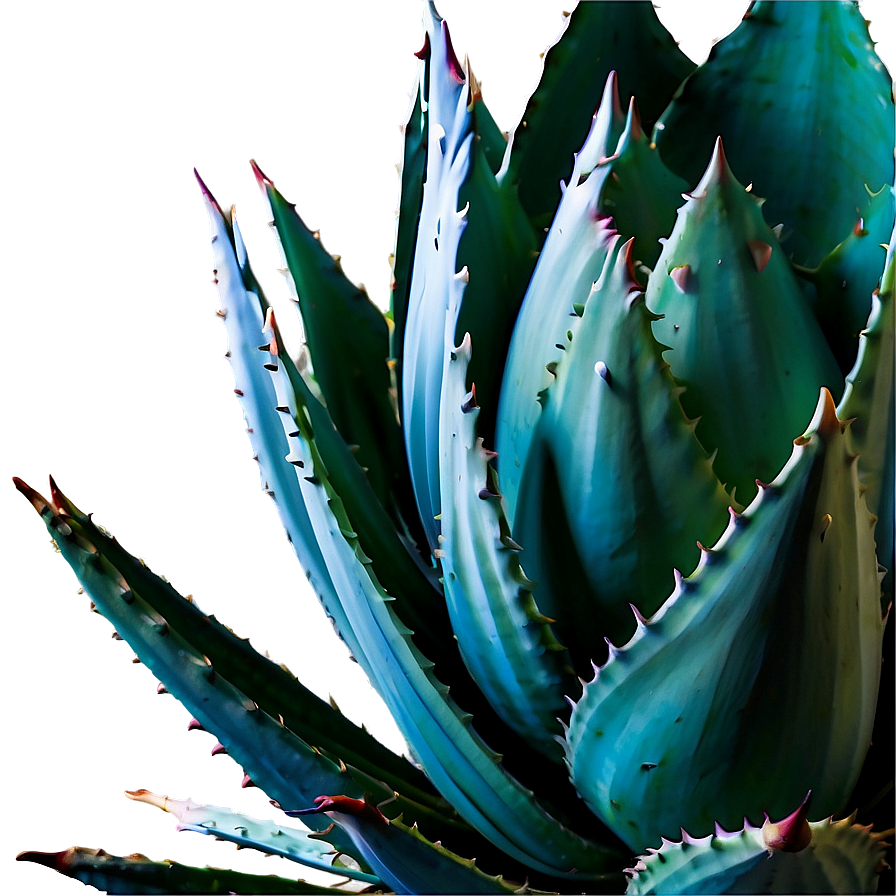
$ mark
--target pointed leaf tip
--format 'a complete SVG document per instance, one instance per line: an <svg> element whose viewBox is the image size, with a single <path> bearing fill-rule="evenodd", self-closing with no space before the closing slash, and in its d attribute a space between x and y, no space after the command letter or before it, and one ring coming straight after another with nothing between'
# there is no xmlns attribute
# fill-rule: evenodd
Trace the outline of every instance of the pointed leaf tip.
<svg viewBox="0 0 896 896"><path fill-rule="evenodd" d="M193 172L202 193L206 200L211 204L219 211L221 210L215 198L199 174L197 169L194 167Z"/></svg>
<svg viewBox="0 0 896 896"><path fill-rule="evenodd" d="M60 858L64 855L66 851L62 851L53 853L46 853L34 851L27 851L19 853L16 857L16 861L22 861L36 863L57 871L60 863Z"/></svg>
<svg viewBox="0 0 896 896"><path fill-rule="evenodd" d="M267 177L257 164L254 159L250 159L249 163L256 178L263 191L267 186L274 187L273 181Z"/></svg>
<svg viewBox="0 0 896 896"><path fill-rule="evenodd" d="M802 804L792 813L781 821L774 823L766 816L766 820L761 829L764 842L769 851L798 852L806 848L811 843L812 833L807 816L811 795L811 789L807 794Z"/></svg>
<svg viewBox="0 0 896 896"><path fill-rule="evenodd" d="M46 507L50 506L48 501L38 492L18 477L14 476L13 481L16 488L31 504L40 515Z"/></svg>
<svg viewBox="0 0 896 896"><path fill-rule="evenodd" d="M686 198L698 199L703 198L711 186L727 184L735 179L728 164L721 137L719 135L716 139L712 156L708 166L697 186Z"/></svg>

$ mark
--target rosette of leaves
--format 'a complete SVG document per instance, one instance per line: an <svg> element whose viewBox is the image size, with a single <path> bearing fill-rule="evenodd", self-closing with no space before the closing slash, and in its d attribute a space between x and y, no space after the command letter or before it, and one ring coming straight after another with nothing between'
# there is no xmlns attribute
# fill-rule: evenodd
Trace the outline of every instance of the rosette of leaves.
<svg viewBox="0 0 896 896"><path fill-rule="evenodd" d="M175 812L181 825L393 892L621 892L676 892L874 892L892 819L892 682L880 686L893 551L893 102L891 86L855 3L758 3L697 69L679 51L648 3L583 3L570 15L518 126L506 137L491 118L468 61L461 63L435 7L427 6L418 87L406 126L391 308L384 314L353 284L265 173L254 166L294 289L306 343L293 355L249 265L240 230L199 180L211 221L215 274L236 384L265 483L324 610L395 718L412 759L395 756L136 560L52 483L49 499L17 480L100 612L247 775L307 831L137 791L130 796ZM83 849L22 856L114 892L304 891L294 883L170 866Z"/></svg>

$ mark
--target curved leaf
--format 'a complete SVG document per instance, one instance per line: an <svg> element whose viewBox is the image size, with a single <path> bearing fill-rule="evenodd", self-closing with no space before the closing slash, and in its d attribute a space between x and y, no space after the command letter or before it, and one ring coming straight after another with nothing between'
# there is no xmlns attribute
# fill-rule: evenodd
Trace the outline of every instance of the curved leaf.
<svg viewBox="0 0 896 896"><path fill-rule="evenodd" d="M689 417L700 418L695 434L707 450L717 452L714 463L717 476L743 505L756 493L755 479L771 480L786 462L792 441L804 428L807 411L823 385L839 398L842 390L842 375L805 300L791 268L773 232L764 221L759 201L738 183L728 165L719 140L707 172L678 215L677 223L663 250L646 292L648 308L663 317L652 326L658 340L672 350L666 357L674 377L686 388L680 401Z"/></svg>
<svg viewBox="0 0 896 896"><path fill-rule="evenodd" d="M546 54L543 76L510 140L508 180L519 185L520 200L537 230L550 224L560 198L560 181L569 178L575 152L585 139L605 83L611 71L617 72L622 97L636 97L646 129L650 129L680 84L695 68L657 18L651 2L580 2L567 20L564 31Z"/></svg>
<svg viewBox="0 0 896 896"><path fill-rule="evenodd" d="M715 823L736 830L744 816L756 823L764 811L781 818L810 791L819 817L840 811L854 785L869 744L880 673L882 627L871 517L861 496L855 463L829 393L823 392L809 432L796 440L790 463L741 515L735 513L721 541L704 551L697 572L680 583L654 618L639 624L636 634L598 670L572 714L567 740L571 776L587 803L632 847L639 850L686 829L693 837L711 834Z"/></svg>
<svg viewBox="0 0 896 896"><path fill-rule="evenodd" d="M875 52L857 2L774 2L763 0L752 5L739 28L714 45L707 61L687 80L658 123L653 137L666 164L691 184L696 182L712 153L714 140L720 135L729 151L732 167L766 199L765 215L772 226L783 222L782 249L797 263L813 267L847 236L855 225L856 212L865 217L870 194L894 182L894 110L891 78ZM872 245L888 239L886 223L871 238Z"/></svg>
<svg viewBox="0 0 896 896"><path fill-rule="evenodd" d="M697 541L715 541L726 525L728 501L678 401L680 389L671 377L650 327L656 316L648 311L632 270L633 244L613 235L609 255L585 305L579 325L555 369L555 381L543 394L544 411L536 429L532 452L524 470L514 537L522 544L528 572L539 584L536 594L542 611L555 620L558 635L568 646L582 674L608 638L618 645L635 633L634 604L645 616L655 612L673 587L673 569L693 570L699 559Z"/></svg>

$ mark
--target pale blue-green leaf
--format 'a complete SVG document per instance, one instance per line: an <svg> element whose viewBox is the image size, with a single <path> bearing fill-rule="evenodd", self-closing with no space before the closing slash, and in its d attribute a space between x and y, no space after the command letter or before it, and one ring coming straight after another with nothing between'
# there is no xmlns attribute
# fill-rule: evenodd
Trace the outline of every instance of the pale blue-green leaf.
<svg viewBox="0 0 896 896"><path fill-rule="evenodd" d="M593 810L635 849L643 849L684 829L696 837L712 833L714 822L734 830L745 816L757 823L763 811L782 818L812 790L814 811L821 817L841 810L854 785L870 742L881 664L882 625L871 516L862 498L855 463L829 393L824 390L808 434L797 439L790 462L741 516L735 514L720 542L704 552L696 573L680 582L661 610L600 668L572 713L567 741L569 766L574 783Z"/></svg>
<svg viewBox="0 0 896 896"><path fill-rule="evenodd" d="M567 713L564 695L574 690L575 680L567 677L565 654L533 601L532 586L520 567L518 546L512 541L487 454L476 431L478 413L473 394L466 391L467 369L471 353L469 334L446 358L442 389L440 470L442 497L440 554L445 593L453 628L466 666L500 717L544 755L559 762L563 755L556 739L562 732L557 718ZM448 328L454 324L450 314Z"/></svg>
<svg viewBox="0 0 896 896"><path fill-rule="evenodd" d="M278 855L303 865L374 885L382 884L377 876L343 865L333 865L339 855L331 846L307 829L301 830L282 825L272 820L261 820L235 812L228 808L198 803L191 799L181 800L155 794L147 790L125 791L129 799L155 806L175 816L178 831L186 830L213 836L219 839L234 843L241 848L250 848L273 855Z"/></svg>

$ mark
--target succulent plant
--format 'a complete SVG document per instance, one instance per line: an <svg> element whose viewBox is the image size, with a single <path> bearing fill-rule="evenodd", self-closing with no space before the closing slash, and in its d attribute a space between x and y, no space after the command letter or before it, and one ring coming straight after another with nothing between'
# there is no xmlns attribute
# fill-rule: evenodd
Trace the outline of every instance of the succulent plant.
<svg viewBox="0 0 896 896"><path fill-rule="evenodd" d="M855 3L762 3L697 67L680 52L648 3L581 3L569 17L517 128L508 137L494 124L471 66L456 57L445 21L427 4L418 86L406 125L390 311L378 310L256 164L252 167L271 215L303 326L303 345L290 347L252 269L239 227L198 179L211 222L215 278L236 387L257 461L298 559L336 630L388 707L408 745L410 759L398 757L150 570L51 482L49 499L16 479L94 604L161 683L246 771L242 786L256 785L305 830L138 790L127 795L175 813L182 827L394 892L875 892L892 826L892 675L881 675L892 590L894 459L894 135L892 86ZM112 892L309 892L301 882L189 868L73 847L65 853L20 855Z"/></svg>

